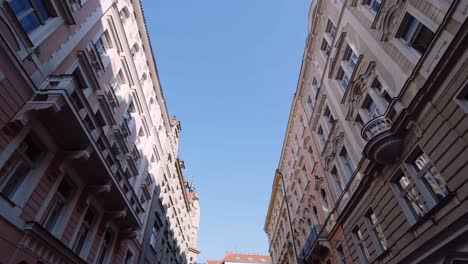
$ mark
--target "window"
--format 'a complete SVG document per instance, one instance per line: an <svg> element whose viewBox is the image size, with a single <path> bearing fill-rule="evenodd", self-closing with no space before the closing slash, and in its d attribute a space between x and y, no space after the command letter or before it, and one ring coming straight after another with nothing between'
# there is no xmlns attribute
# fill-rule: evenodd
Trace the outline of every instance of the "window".
<svg viewBox="0 0 468 264"><path fill-rule="evenodd" d="M324 209L328 211L330 208L328 200L326 193L324 189L321 189L321 196Z"/></svg>
<svg viewBox="0 0 468 264"><path fill-rule="evenodd" d="M326 58L328 58L331 52L331 47L325 39L324 38L321 46L321 50L325 55Z"/></svg>
<svg viewBox="0 0 468 264"><path fill-rule="evenodd" d="M369 119L373 119L382 115L382 113L373 100L370 96L371 95L367 95L365 99L363 104L363 108L366 110L368 115L369 115Z"/></svg>
<svg viewBox="0 0 468 264"><path fill-rule="evenodd" d="M295 143L294 148L294 153L296 156L299 150L300 146L300 145L297 135L296 134L294 141L294 145Z"/></svg>
<svg viewBox="0 0 468 264"><path fill-rule="evenodd" d="M336 27L333 22L329 19L328 20L326 28L326 33L328 33L333 40L336 34Z"/></svg>
<svg viewBox="0 0 468 264"><path fill-rule="evenodd" d="M408 45L422 54L427 50L432 40L434 33L428 28L411 15L408 13L406 13L401 25L399 29L397 36L401 39Z"/></svg>
<svg viewBox="0 0 468 264"><path fill-rule="evenodd" d="M78 232L78 234L72 248L74 252L78 255L79 255L88 236L95 218L96 214L94 209L90 207L87 211L85 215L82 223Z"/></svg>
<svg viewBox="0 0 468 264"><path fill-rule="evenodd" d="M305 125L306 127L304 120L302 116L300 116L300 121L299 119L300 123L300 133L303 134L305 130Z"/></svg>
<svg viewBox="0 0 468 264"><path fill-rule="evenodd" d="M43 146L39 144L37 137L33 133L29 133L17 149L5 163L0 170L0 191L5 197L12 198L29 173L34 169L43 155L45 150Z"/></svg>
<svg viewBox="0 0 468 264"><path fill-rule="evenodd" d="M382 0L364 0L364 2L363 3L369 7L372 12L376 13L380 9L381 1Z"/></svg>
<svg viewBox="0 0 468 264"><path fill-rule="evenodd" d="M99 38L94 44L97 52L101 59L102 61L106 56L107 58L107 54L108 50L112 48L112 44L110 36L108 31L106 30Z"/></svg>
<svg viewBox="0 0 468 264"><path fill-rule="evenodd" d="M396 175L393 180L392 190L395 192L396 197L408 219L411 223L415 223L421 218L432 208L436 205L450 193L445 181L438 170L433 165L430 161L428 156L418 147L408 158L403 165L406 170L400 170Z"/></svg>
<svg viewBox="0 0 468 264"><path fill-rule="evenodd" d="M313 168L315 164L315 160L312 148L310 146L308 150L308 155L311 166Z"/></svg>
<svg viewBox="0 0 468 264"><path fill-rule="evenodd" d="M337 79L340 83L342 88L343 88L342 90L343 92L346 91L347 88L349 83L349 78L342 68L341 66L338 71L337 78Z"/></svg>
<svg viewBox="0 0 468 264"><path fill-rule="evenodd" d="M112 85L112 89L117 93L126 82L124 75L122 71L123 70L119 70L114 79Z"/></svg>
<svg viewBox="0 0 468 264"><path fill-rule="evenodd" d="M355 226L352 231L352 236L354 244L357 246L357 250L359 259L361 263L368 263L370 256L369 251L365 243L363 235L360 229L359 230L359 226Z"/></svg>
<svg viewBox="0 0 468 264"><path fill-rule="evenodd" d="M311 97L309 96L308 95L307 102L307 107L309 111L310 114L312 114L313 110L313 101Z"/></svg>
<svg viewBox="0 0 468 264"><path fill-rule="evenodd" d="M104 236L98 256L96 264L101 264L105 263L107 256L111 250L112 243L114 235L113 231L109 228L108 228L105 233Z"/></svg>
<svg viewBox="0 0 468 264"><path fill-rule="evenodd" d="M305 188L307 185L307 184L309 181L307 174L307 171L305 165L302 167L302 173L304 181L304 190Z"/></svg>
<svg viewBox="0 0 468 264"><path fill-rule="evenodd" d="M324 132L321 126L320 125L317 133L320 140L320 143L322 144L322 148L325 145L326 141L325 137Z"/></svg>
<svg viewBox="0 0 468 264"><path fill-rule="evenodd" d="M119 15L120 13L120 17L123 23L125 24L130 16L130 13L127 7L125 6L120 10Z"/></svg>
<svg viewBox="0 0 468 264"><path fill-rule="evenodd" d="M409 204L412 212L417 218L422 217L427 211L427 207L419 191L416 187L412 179L411 179L401 172L400 176L396 178L396 184L400 192L401 197Z"/></svg>
<svg viewBox="0 0 468 264"><path fill-rule="evenodd" d="M338 245L336 249L337 259L338 263L341 264L346 264L346 259L344 251L342 245Z"/></svg>
<svg viewBox="0 0 468 264"><path fill-rule="evenodd" d="M377 77L373 80L371 87L378 93L376 94L378 94L384 99L387 104L387 105L391 102L392 98L391 97L385 89L382 84Z"/></svg>
<svg viewBox="0 0 468 264"><path fill-rule="evenodd" d="M150 244L154 250L156 246L156 242L158 231L160 230L161 226L157 220L156 220L153 225L151 234L150 239Z"/></svg>
<svg viewBox="0 0 468 264"><path fill-rule="evenodd" d="M364 123L360 115L361 114L357 114L355 121L357 125L358 123L358 125L361 130L364 125Z"/></svg>
<svg viewBox="0 0 468 264"><path fill-rule="evenodd" d="M44 218L43 224L45 229L51 232L57 223L57 221L63 212L65 206L71 197L74 190L74 187L69 180L65 176L60 183L54 196L50 202Z"/></svg>
<svg viewBox="0 0 468 264"><path fill-rule="evenodd" d="M337 194L339 195L343 192L344 188L343 187L337 170L336 167L333 167L332 171L331 169L331 174L333 179Z"/></svg>
<svg viewBox="0 0 468 264"><path fill-rule="evenodd" d="M354 173L354 169L355 171L353 164L345 147L343 147L339 155L344 166L347 174L349 179Z"/></svg>
<svg viewBox="0 0 468 264"><path fill-rule="evenodd" d="M40 0L9 0L9 5L17 18L21 26L27 34L29 34L39 27L45 24L47 19L53 16L51 12L50 3L46 1Z"/></svg>
<svg viewBox="0 0 468 264"><path fill-rule="evenodd" d="M379 252L383 252L388 248L387 245L387 241L385 237L376 215L372 209L369 209L369 210L366 214L367 221L369 228L372 232L373 240L378 243L378 247L375 249Z"/></svg>
<svg viewBox="0 0 468 264"><path fill-rule="evenodd" d="M315 98L317 98L320 91L320 85L318 83L317 79L314 77L312 81L313 94L315 94Z"/></svg>
<svg viewBox="0 0 468 264"><path fill-rule="evenodd" d="M131 51L132 56L134 59L139 51L139 48L138 43L136 43L132 46Z"/></svg>
<svg viewBox="0 0 468 264"><path fill-rule="evenodd" d="M358 57L353 51L349 45L347 45L343 56L343 60L348 63L349 67L352 69L354 69L357 64L358 60Z"/></svg>
<svg viewBox="0 0 468 264"><path fill-rule="evenodd" d="M320 221L317 209L314 205L313 210L314 221L316 225L320 225L321 224Z"/></svg>
<svg viewBox="0 0 468 264"><path fill-rule="evenodd" d="M323 114L329 128L331 129L331 128L335 122L335 121L331 112L328 106L327 105L324 111L324 114Z"/></svg>
<svg viewBox="0 0 468 264"><path fill-rule="evenodd" d="M127 264L131 264L133 261L133 255L132 251L128 250L127 250L124 260L124 262L122 263Z"/></svg>
<svg viewBox="0 0 468 264"><path fill-rule="evenodd" d="M446 197L449 193L445 180L442 178L440 173L432 164L429 160L429 158L426 154L419 150L418 151L414 159L410 160L410 164L414 169L416 173L416 177L422 180L422 181L435 199L435 200L439 201Z"/></svg>

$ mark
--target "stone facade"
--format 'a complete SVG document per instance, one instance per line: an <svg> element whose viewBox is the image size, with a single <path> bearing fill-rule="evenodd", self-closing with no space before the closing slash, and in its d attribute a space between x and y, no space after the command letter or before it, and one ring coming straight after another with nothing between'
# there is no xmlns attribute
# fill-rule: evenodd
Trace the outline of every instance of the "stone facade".
<svg viewBox="0 0 468 264"><path fill-rule="evenodd" d="M170 249L159 263L196 263L196 241L200 211L198 198L182 174L183 163L178 157L180 121L169 118L140 1L84 0L60 1L56 0L4 1L0 2L0 246L0 263L136 263L141 260L144 264L147 249L160 253ZM155 212L159 213L159 220L166 225L154 234L164 236L165 243L147 247L152 241L151 230L155 223Z"/></svg>
<svg viewBox="0 0 468 264"><path fill-rule="evenodd" d="M278 170L276 174L265 227L270 243L270 252L274 263L458 263L468 260L467 185L468 176L467 129L468 119L467 22L468 2L453 0L373 0L369 1L353 0L319 0L312 3L309 15L309 31L298 84L291 111ZM300 168L308 146L302 142L308 133L316 161L315 170L306 169L309 183L314 189L297 192L288 186L301 186L293 171ZM306 133L297 132L294 125L302 118L306 119ZM310 203L293 203L310 199ZM294 146L299 138L299 150Z"/></svg>

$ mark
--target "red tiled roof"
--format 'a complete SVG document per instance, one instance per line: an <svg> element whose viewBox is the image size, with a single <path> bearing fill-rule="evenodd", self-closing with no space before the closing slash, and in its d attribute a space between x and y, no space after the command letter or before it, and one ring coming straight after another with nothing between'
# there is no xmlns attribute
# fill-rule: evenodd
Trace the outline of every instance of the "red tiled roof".
<svg viewBox="0 0 468 264"><path fill-rule="evenodd" d="M271 264L272 262L270 256L255 254L249 254L233 253L229 252L223 259L217 262L215 261L207 261L207 264L222 264L226 262L243 263L260 263Z"/></svg>

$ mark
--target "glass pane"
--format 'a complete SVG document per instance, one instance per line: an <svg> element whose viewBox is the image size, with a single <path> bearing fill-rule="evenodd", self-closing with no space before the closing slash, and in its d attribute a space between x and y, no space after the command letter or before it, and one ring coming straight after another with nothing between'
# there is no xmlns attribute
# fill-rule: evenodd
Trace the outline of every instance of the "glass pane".
<svg viewBox="0 0 468 264"><path fill-rule="evenodd" d="M41 17L44 21L48 19L50 16L50 15L43 1L41 0L33 0L34 3Z"/></svg>
<svg viewBox="0 0 468 264"><path fill-rule="evenodd" d="M415 38L412 44L413 48L417 50L422 53L424 53L427 49L434 35L434 33L422 24L420 31Z"/></svg>
<svg viewBox="0 0 468 264"><path fill-rule="evenodd" d="M10 2L9 3L9 4L15 14L15 15L19 15L24 12L32 8L28 0L15 0Z"/></svg>
<svg viewBox="0 0 468 264"><path fill-rule="evenodd" d="M412 41L411 40L411 37L414 31L416 30L419 23L415 18L410 15L408 15L406 26L406 27L402 35L402 38L408 42Z"/></svg>
<svg viewBox="0 0 468 264"><path fill-rule="evenodd" d="M45 228L49 231L51 231L55 225L58 218L64 206L63 202L59 201L56 201L57 198L53 198L56 200L52 202L52 206L51 211L47 220L45 224Z"/></svg>
<svg viewBox="0 0 468 264"><path fill-rule="evenodd" d="M21 18L20 23L26 33L30 33L41 25L40 20L39 20L34 12L32 12L27 15Z"/></svg>
<svg viewBox="0 0 468 264"><path fill-rule="evenodd" d="M19 163L15 164L15 165L14 169L10 172L10 175L8 180L4 187L1 191L2 191L4 195L11 199L18 188L24 180L29 172L31 168L27 163L20 159Z"/></svg>
<svg viewBox="0 0 468 264"><path fill-rule="evenodd" d="M435 195L438 200L440 200L447 196L449 192L448 191L445 180L441 177L441 175L437 170L436 168L432 166L428 171L424 174L423 179L427 186L430 188L431 192Z"/></svg>
<svg viewBox="0 0 468 264"><path fill-rule="evenodd" d="M380 9L380 0L375 0L372 5L372 9L375 13L376 12Z"/></svg>
<svg viewBox="0 0 468 264"><path fill-rule="evenodd" d="M410 205L417 216L422 216L424 215L426 211L426 207L424 202L419 193L414 186L414 185L407 176L403 175L398 181L399 185L402 190L405 199Z"/></svg>

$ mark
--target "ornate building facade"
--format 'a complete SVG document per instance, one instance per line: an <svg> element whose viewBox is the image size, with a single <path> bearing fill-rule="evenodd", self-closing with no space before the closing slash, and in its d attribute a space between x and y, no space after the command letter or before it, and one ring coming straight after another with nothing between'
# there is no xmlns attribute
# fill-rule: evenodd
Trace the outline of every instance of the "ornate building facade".
<svg viewBox="0 0 468 264"><path fill-rule="evenodd" d="M456 0L329 0L313 0L309 15L309 32L303 57L298 86L294 98L278 170L275 174L273 188L265 227L270 243L270 252L274 263L462 263L468 260L467 242L468 232L468 137L467 32L468 2ZM308 168L314 162L306 162L304 178L297 177L309 156L313 158L315 165Z"/></svg>
<svg viewBox="0 0 468 264"><path fill-rule="evenodd" d="M196 241L200 211L198 198L182 174L183 163L178 157L180 121L169 118L140 1L84 0L59 1L55 0L1 0L0 5L0 239L0 263L11 263L145 263L146 252L151 250L164 257L159 263L196 263Z"/></svg>

